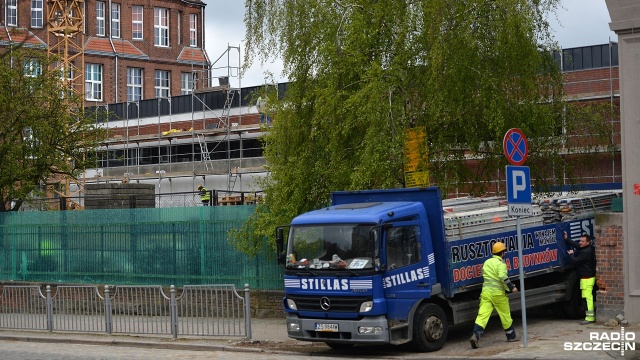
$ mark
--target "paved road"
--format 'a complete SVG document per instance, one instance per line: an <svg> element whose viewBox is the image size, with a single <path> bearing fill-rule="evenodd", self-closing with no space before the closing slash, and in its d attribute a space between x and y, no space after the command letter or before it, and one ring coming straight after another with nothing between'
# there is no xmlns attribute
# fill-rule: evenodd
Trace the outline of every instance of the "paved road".
<svg viewBox="0 0 640 360"><path fill-rule="evenodd" d="M105 360L133 360L182 359L196 360L200 359L229 360L251 359L262 360L277 360L282 359L286 360L301 359L300 354L294 354L263 352L208 351L199 351L127 347L120 347L105 345L64 344L48 343L40 343L0 340L0 359L5 360L92 360L96 359ZM313 359L335 359L336 356L327 357L314 355ZM358 359L358 357L348 356L352 359Z"/></svg>
<svg viewBox="0 0 640 360"><path fill-rule="evenodd" d="M255 319L253 324L254 334L252 341L229 338L220 339L197 337L172 339L168 337L150 336L135 336L95 334L32 332L4 330L0 332L0 359L32 359L36 360L65 359L180 359L298 359L311 357L315 359L438 359L445 358L466 359L470 358L523 359L640 359L640 326L636 324L627 328L626 332L634 332L636 350L623 353L619 350L565 350L566 343L587 343L594 334L610 334L619 333L620 327L607 327L600 324L583 326L576 320L559 319L548 313L528 313L528 347L524 348L522 342L507 343L498 318L492 318L480 343L480 349L471 349L468 339L472 324L450 329L448 340L443 349L433 353L415 353L402 346L357 346L348 350L339 351L331 349L322 343L302 342L287 338L284 319ZM519 313L514 313L515 328L520 332L522 328Z"/></svg>

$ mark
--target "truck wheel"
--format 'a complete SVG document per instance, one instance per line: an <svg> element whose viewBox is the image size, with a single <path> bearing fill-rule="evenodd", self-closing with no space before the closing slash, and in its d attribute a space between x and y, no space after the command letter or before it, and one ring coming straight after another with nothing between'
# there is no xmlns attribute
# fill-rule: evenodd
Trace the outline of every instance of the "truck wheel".
<svg viewBox="0 0 640 360"><path fill-rule="evenodd" d="M447 337L448 329L448 323L444 312L441 307L435 304L428 303L420 306L414 318L412 344L413 348L417 351L426 352L436 351L442 348Z"/></svg>
<svg viewBox="0 0 640 360"><path fill-rule="evenodd" d="M341 343L336 343L326 342L326 345L335 350L344 350L352 348L354 345L355 344Z"/></svg>

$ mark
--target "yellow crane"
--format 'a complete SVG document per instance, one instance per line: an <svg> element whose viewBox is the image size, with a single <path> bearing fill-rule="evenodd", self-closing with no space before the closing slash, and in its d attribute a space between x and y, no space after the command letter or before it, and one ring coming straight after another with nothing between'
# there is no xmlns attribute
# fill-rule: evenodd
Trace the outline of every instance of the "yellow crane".
<svg viewBox="0 0 640 360"><path fill-rule="evenodd" d="M84 45L85 41L84 30L84 15L85 0L47 0L47 40L49 56L56 56L55 70L59 70L64 75L61 80L69 93L80 94L84 102ZM63 180L58 178L56 182L64 185L64 189L55 190L60 196L64 196L66 207L68 209L80 207L80 204L71 200L71 196L75 196L84 189L83 183L69 176L65 176ZM72 181L78 186L76 191L72 195L71 188ZM82 103L81 109L85 108Z"/></svg>

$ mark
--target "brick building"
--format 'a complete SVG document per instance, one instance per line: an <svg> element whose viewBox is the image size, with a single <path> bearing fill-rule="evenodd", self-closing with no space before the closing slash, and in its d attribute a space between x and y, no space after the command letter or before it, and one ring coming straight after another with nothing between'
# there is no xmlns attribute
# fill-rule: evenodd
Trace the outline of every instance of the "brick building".
<svg viewBox="0 0 640 360"><path fill-rule="evenodd" d="M84 11L84 31L78 40L84 45L84 91L86 100L98 104L107 104L161 97L169 97L189 93L194 89L194 81L206 79L210 63L205 49L204 15L205 2L198 0L162 0L156 1L123 0L119 1L82 1L77 3ZM25 40L29 45L45 49L56 40L48 31L48 21L51 5L49 1L39 0L28 1L4 0L0 9L0 17L3 26L0 30L0 46ZM82 57L77 57L75 66L80 70Z"/></svg>

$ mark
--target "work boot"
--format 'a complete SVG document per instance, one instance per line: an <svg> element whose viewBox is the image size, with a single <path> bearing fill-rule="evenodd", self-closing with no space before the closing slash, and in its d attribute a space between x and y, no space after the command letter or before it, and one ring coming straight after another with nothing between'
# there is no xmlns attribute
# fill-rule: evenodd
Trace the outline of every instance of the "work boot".
<svg viewBox="0 0 640 360"><path fill-rule="evenodd" d="M470 339L470 344L473 349L477 349L479 346L479 341L484 331L484 328L474 323L474 327L472 335Z"/></svg>
<svg viewBox="0 0 640 360"><path fill-rule="evenodd" d="M474 333L473 333L470 339L471 348L476 349L479 347L479 337Z"/></svg>
<svg viewBox="0 0 640 360"><path fill-rule="evenodd" d="M512 342L517 341L519 340L516 333L514 328L512 327L514 326L511 326L507 329L505 329L505 334L508 342Z"/></svg>
<svg viewBox="0 0 640 360"><path fill-rule="evenodd" d="M594 324L595 322L596 321L583 320L579 323L582 325Z"/></svg>

